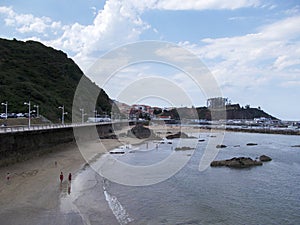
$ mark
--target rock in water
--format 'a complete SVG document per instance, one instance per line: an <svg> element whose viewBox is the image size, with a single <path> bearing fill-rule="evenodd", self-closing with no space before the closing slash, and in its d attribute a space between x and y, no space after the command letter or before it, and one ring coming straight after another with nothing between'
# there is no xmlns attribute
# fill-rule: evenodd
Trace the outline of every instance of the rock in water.
<svg viewBox="0 0 300 225"><path fill-rule="evenodd" d="M127 136L129 137L141 139L156 140L162 140L162 138L158 136L150 129L141 124L138 124L132 128L131 129L127 131Z"/></svg>
<svg viewBox="0 0 300 225"><path fill-rule="evenodd" d="M188 138L190 137L186 134L182 132L177 132L179 133L173 134L166 136L167 139L182 138Z"/></svg>
<svg viewBox="0 0 300 225"><path fill-rule="evenodd" d="M226 148L228 146L221 144L220 144L215 147L217 148Z"/></svg>
<svg viewBox="0 0 300 225"><path fill-rule="evenodd" d="M150 129L143 126L144 125L138 124L137 125L132 128L132 129L128 131L128 136L133 136L139 139L145 139L150 137L152 133Z"/></svg>
<svg viewBox="0 0 300 225"><path fill-rule="evenodd" d="M245 145L250 146L254 146L259 144L256 143L248 143Z"/></svg>
<svg viewBox="0 0 300 225"><path fill-rule="evenodd" d="M271 158L270 157L265 155L262 155L259 157L260 161L265 162L270 161L273 159Z"/></svg>
<svg viewBox="0 0 300 225"><path fill-rule="evenodd" d="M235 168L246 168L254 166L261 166L262 164L262 162L254 160L248 157L240 157L236 158L235 156L235 158L224 160L217 161L213 161L210 165L212 167L219 167L223 166Z"/></svg>

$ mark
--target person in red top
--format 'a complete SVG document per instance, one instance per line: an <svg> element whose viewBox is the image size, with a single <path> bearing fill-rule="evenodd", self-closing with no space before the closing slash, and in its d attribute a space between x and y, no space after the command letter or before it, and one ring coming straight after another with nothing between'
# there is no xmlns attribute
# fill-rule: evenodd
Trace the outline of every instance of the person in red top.
<svg viewBox="0 0 300 225"><path fill-rule="evenodd" d="M70 173L69 172L68 179L70 183L72 179L72 174Z"/></svg>
<svg viewBox="0 0 300 225"><path fill-rule="evenodd" d="M61 171L60 177L60 181L62 184L63 178L63 173Z"/></svg>

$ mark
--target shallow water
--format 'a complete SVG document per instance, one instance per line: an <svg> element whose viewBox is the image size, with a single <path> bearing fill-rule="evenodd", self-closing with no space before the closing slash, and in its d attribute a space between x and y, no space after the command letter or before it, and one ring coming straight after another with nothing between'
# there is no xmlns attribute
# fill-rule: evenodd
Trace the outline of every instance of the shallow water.
<svg viewBox="0 0 300 225"><path fill-rule="evenodd" d="M115 224L114 220L100 216L97 218L97 212L101 213L99 201L105 201L113 212L119 224L300 224L300 188L299 184L300 176L300 148L294 148L290 146L300 144L300 137L279 135L263 134L235 133L226 132L223 143L228 146L218 152L216 159L225 159L240 156L256 158L263 154L270 156L273 160L266 163L262 166L245 169L215 168L208 167L205 171L199 172L199 163L207 144L209 133L201 133L200 137L206 141L198 143L195 151L184 151L174 152L182 157L191 157L187 164L175 175L157 184L137 187L123 185L104 179L89 167L85 168L75 179L72 188L72 198L62 198L62 207L68 201L76 204L78 214L86 221L82 224ZM125 163L137 166L145 166L153 164L166 158L174 151L176 140L171 144L164 144L156 148L156 143L150 143L126 150L125 154L113 156ZM246 146L248 142L258 143L256 146ZM105 199L96 193L104 193ZM96 169L98 161L94 165ZM198 138L198 134L193 134ZM96 219L92 220L93 215Z"/></svg>

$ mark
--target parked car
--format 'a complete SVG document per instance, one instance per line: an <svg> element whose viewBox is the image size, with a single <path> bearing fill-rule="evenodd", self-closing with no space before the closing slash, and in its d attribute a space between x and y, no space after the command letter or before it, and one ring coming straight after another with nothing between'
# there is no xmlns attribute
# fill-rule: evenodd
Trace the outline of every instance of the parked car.
<svg viewBox="0 0 300 225"><path fill-rule="evenodd" d="M15 113L8 113L7 116L9 118L17 118L17 114Z"/></svg>
<svg viewBox="0 0 300 225"><path fill-rule="evenodd" d="M25 117L24 113L17 113L17 118L24 118Z"/></svg>

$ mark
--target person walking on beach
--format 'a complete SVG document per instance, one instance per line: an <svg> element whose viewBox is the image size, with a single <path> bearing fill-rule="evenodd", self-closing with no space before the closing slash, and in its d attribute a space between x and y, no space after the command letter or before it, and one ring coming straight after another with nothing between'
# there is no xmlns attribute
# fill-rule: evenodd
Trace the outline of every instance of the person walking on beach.
<svg viewBox="0 0 300 225"><path fill-rule="evenodd" d="M68 181L71 182L72 178L72 174L70 172L68 176Z"/></svg>
<svg viewBox="0 0 300 225"><path fill-rule="evenodd" d="M60 177L60 181L62 184L63 178L63 173L61 171Z"/></svg>
<svg viewBox="0 0 300 225"><path fill-rule="evenodd" d="M9 183L10 179L10 173L8 171L6 177L7 183Z"/></svg>

